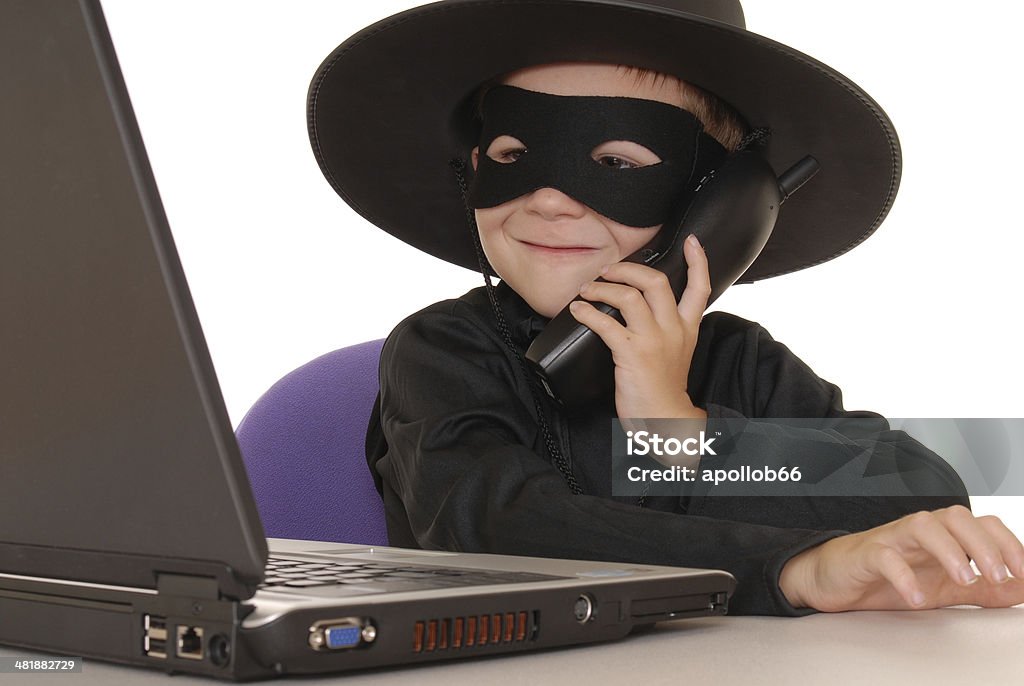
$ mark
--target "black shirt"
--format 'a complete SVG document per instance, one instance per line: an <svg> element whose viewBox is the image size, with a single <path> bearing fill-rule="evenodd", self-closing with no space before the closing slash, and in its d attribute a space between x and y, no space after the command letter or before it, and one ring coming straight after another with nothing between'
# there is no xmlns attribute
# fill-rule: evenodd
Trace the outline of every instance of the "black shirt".
<svg viewBox="0 0 1024 686"><path fill-rule="evenodd" d="M725 569L737 577L738 585L730 604L730 614L804 615L814 610L792 608L777 585L783 565L794 555L834 537L876 526L910 513L970 502L961 482L951 497L719 497L697 494L687 497L651 497L641 509L634 498L612 498L609 447L613 401L584 415L567 416L552 404L544 406L553 433L585 495L575 495L547 457L529 384L501 336L483 286L459 298L434 304L400 322L386 342L381 355L380 392L368 429L366 448L371 472L384 501L391 546ZM709 419L756 417L859 418L856 445L880 448L879 454L934 462L935 471L948 474L948 467L901 431L893 431L879 414L843 410L840 388L817 377L810 368L757 324L723 312L712 312L702 319L687 386L692 402L707 411ZM503 282L495 290L520 354L546 322ZM853 440L837 428L826 437L839 448ZM865 437L862 421L877 421L877 431Z"/></svg>

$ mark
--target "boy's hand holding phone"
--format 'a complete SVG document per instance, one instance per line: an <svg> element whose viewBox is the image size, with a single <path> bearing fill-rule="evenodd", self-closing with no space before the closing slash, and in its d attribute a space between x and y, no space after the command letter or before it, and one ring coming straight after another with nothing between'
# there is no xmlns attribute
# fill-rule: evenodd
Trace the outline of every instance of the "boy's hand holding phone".
<svg viewBox="0 0 1024 686"><path fill-rule="evenodd" d="M706 412L694 406L687 392L687 382L700 324L711 290L707 258L696 237L691 235L685 243L684 252L687 268L687 285L677 305L665 273L637 263L621 262L607 266L600 275L605 280L588 282L580 288L582 298L606 303L620 310L626 322L625 326L587 302L576 301L569 307L575 319L593 330L611 350L614 364L616 414L621 418L706 418Z"/></svg>

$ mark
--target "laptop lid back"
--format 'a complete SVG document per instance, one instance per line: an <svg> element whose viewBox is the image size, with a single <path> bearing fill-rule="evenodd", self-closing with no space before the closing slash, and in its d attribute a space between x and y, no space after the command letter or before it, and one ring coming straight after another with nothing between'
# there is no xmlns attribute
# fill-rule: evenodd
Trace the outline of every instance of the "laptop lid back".
<svg viewBox="0 0 1024 686"><path fill-rule="evenodd" d="M3 0L0 9L0 267L0 572L155 588L158 572L216 576L222 594L247 598L261 578L267 547L243 466L100 7L95 0Z"/></svg>

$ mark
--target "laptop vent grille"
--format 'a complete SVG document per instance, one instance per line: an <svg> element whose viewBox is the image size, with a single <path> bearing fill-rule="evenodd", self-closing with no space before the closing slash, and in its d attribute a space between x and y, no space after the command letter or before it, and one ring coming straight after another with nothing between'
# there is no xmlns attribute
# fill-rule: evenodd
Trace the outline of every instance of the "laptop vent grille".
<svg viewBox="0 0 1024 686"><path fill-rule="evenodd" d="M519 610L514 612L510 612L417 620L414 625L413 648L414 653L432 652L442 650L463 650L477 648L487 645L517 643L535 640L539 627L539 612L535 610Z"/></svg>

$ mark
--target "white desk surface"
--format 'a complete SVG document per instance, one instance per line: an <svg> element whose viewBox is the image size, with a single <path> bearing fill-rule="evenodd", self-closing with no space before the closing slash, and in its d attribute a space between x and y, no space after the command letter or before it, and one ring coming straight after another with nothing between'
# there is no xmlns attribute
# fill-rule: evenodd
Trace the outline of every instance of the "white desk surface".
<svg viewBox="0 0 1024 686"><path fill-rule="evenodd" d="M973 684L1024 684L1024 606L1006 609L951 608L916 612L864 612L814 615L801 618L748 617L718 617L662 623L652 631L614 642L522 654L344 674L347 683L361 685L409 683L418 686L464 684L640 684L647 685L668 684L775 684L789 686L796 684L934 686ZM82 674L0 674L2 686L40 685L215 684L216 680L178 675L172 678L160 672L106 664L86 659ZM276 680L311 686L335 681L338 677L293 677ZM0 646L0 656L30 656L29 651Z"/></svg>

